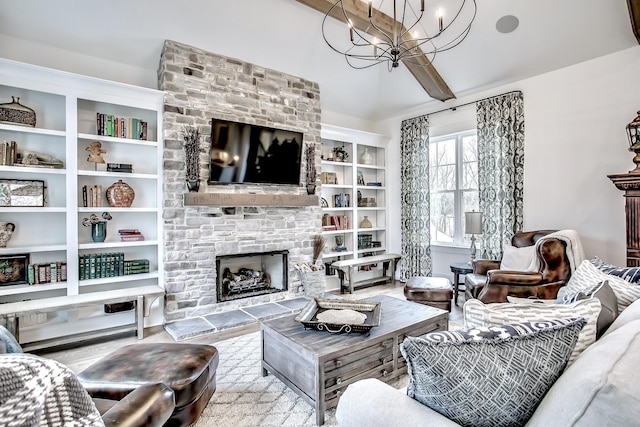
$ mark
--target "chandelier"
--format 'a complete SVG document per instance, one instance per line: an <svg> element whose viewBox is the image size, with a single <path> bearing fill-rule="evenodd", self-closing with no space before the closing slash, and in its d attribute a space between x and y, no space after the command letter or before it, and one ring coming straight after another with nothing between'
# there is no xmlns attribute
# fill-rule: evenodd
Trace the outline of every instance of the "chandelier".
<svg viewBox="0 0 640 427"><path fill-rule="evenodd" d="M443 6L438 6L435 1L427 0L429 8L425 8L425 0L398 0L388 1L380 0L377 8L373 8L373 0L337 0L323 18L322 31L326 43L335 51L343 55L350 66L357 69L367 68L382 63L387 63L390 71L398 66L401 61L421 66L429 66L433 61L437 53L449 50L460 44L469 34L477 9L476 0L439 1ZM327 27L327 19L330 16L348 24L348 34L338 35L329 31Z"/></svg>

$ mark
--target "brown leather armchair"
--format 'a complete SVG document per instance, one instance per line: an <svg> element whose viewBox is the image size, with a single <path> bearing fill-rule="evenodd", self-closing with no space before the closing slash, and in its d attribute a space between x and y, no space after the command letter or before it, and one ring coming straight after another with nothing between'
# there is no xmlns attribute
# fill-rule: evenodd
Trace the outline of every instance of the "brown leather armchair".
<svg viewBox="0 0 640 427"><path fill-rule="evenodd" d="M468 274L465 279L466 299L477 298L486 303L507 302L507 296L530 297L545 299L555 299L559 289L566 284L571 275L571 268L567 253L566 243L559 239L551 238L545 240L537 249L536 254L538 258L540 268L538 272L527 272L500 270L500 261L494 260L476 260L473 266L474 270L472 274ZM534 246L540 238L556 230L539 230L517 233L512 238L512 245L516 247Z"/></svg>
<svg viewBox="0 0 640 427"><path fill-rule="evenodd" d="M171 417L175 407L175 399L174 390L162 383L136 384L131 391L107 397L85 390L75 374L67 367L56 362L33 354L24 354L19 343L7 329L0 325L0 370L4 374L0 379L0 388L13 391L22 400L34 404L28 409L33 409L33 413L17 414L26 419L44 408L47 395L52 399L46 403L50 405L60 396L71 397L72 402L61 400L65 407L67 421L75 415L83 417L87 415L86 401L91 397L106 427L127 427L160 426L165 424ZM0 401L0 424L4 425L7 420L2 417L16 410L15 405L8 413L5 408L13 402ZM44 377L51 376L52 371L47 369L47 362L60 366L55 373L57 379L53 381L40 381ZM78 425L86 421L85 417L77 421ZM21 419L11 419L17 426ZM12 359L13 355L25 358ZM6 375L7 372L15 372L15 375ZM32 388L26 385L35 384ZM42 359L44 363L37 363Z"/></svg>

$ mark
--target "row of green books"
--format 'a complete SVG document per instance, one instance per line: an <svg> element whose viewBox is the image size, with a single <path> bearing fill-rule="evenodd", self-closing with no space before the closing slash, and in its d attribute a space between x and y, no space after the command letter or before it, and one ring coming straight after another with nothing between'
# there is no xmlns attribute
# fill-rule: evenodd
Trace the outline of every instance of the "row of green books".
<svg viewBox="0 0 640 427"><path fill-rule="evenodd" d="M56 262L50 262L29 264L27 268L27 280L30 285L49 283L67 282L67 263L64 261L58 261Z"/></svg>
<svg viewBox="0 0 640 427"><path fill-rule="evenodd" d="M82 280L113 277L134 274L149 273L149 259L125 260L123 252L111 253L87 254L79 256L79 279Z"/></svg>

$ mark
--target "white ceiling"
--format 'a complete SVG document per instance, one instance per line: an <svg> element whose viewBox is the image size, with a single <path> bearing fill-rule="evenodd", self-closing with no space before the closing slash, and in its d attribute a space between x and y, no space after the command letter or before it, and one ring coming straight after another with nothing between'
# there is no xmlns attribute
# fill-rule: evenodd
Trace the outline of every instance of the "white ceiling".
<svg viewBox="0 0 640 427"><path fill-rule="evenodd" d="M374 120L395 115L432 101L403 65L389 74L385 65L366 70L353 70L325 44L321 34L322 14L293 0L112 0L106 2L85 0L0 0L0 34L91 56L96 56L146 69L155 74L164 40L169 39L305 78L320 83L322 109L370 120ZM458 47L437 57L433 64L457 96L530 77L637 45L632 32L625 0L477 0L478 12L469 37ZM494 25L500 17L511 14L519 18L520 26L514 33L498 34ZM330 25L333 30L348 33L341 24L333 21Z"/></svg>

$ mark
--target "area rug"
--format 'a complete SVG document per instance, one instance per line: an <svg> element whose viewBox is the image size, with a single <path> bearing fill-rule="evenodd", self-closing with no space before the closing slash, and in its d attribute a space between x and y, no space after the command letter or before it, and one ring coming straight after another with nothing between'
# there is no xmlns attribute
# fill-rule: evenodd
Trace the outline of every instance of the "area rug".
<svg viewBox="0 0 640 427"><path fill-rule="evenodd" d="M217 390L194 427L215 427L298 426L316 426L314 409L272 374L262 378L261 367L260 331L235 338L213 343L219 352L220 360L217 370ZM336 426L335 408L325 412L325 426Z"/></svg>
<svg viewBox="0 0 640 427"><path fill-rule="evenodd" d="M298 427L316 427L314 408L306 402L273 375L263 377L261 373L261 364L260 331L230 339L213 343L218 350L220 357L219 365L217 369L217 389L198 421L193 427L266 427L275 426ZM336 426L335 408L325 411L325 426ZM408 376L404 375L391 382L392 387L400 388L407 386ZM449 330L461 329L463 325L449 321Z"/></svg>
<svg viewBox="0 0 640 427"><path fill-rule="evenodd" d="M316 426L314 409L276 377L270 374L266 378L261 375L260 331L235 338L213 343L219 352L220 360L217 370L217 390L194 427L255 427L286 426L291 427ZM336 426L335 408L325 411L325 426ZM390 384L399 388L406 386L408 376L404 375Z"/></svg>

